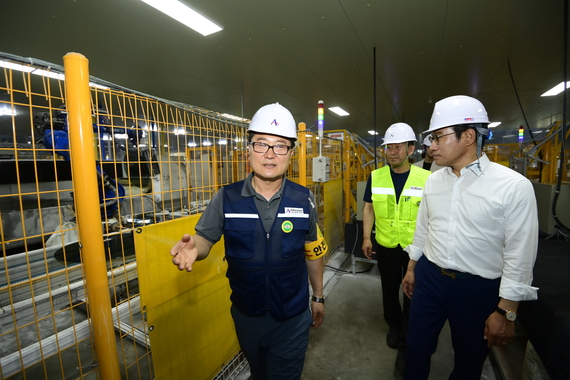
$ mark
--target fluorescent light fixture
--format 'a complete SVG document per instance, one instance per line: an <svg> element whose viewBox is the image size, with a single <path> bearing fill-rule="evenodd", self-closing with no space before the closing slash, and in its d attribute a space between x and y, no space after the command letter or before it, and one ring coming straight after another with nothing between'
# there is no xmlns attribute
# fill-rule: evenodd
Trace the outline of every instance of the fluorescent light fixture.
<svg viewBox="0 0 570 380"><path fill-rule="evenodd" d="M346 116L351 115L340 107L330 107L329 110L340 116Z"/></svg>
<svg viewBox="0 0 570 380"><path fill-rule="evenodd" d="M89 86L92 87L104 90L108 90L111 88L102 85L91 82L89 82Z"/></svg>
<svg viewBox="0 0 570 380"><path fill-rule="evenodd" d="M226 118L243 122L247 122L249 120L244 118L243 118L233 115L225 113L221 113L220 115Z"/></svg>
<svg viewBox="0 0 570 380"><path fill-rule="evenodd" d="M6 104L4 104L4 106L0 108L0 116L16 116L17 114L17 112L16 111L11 109L11 107Z"/></svg>
<svg viewBox="0 0 570 380"><path fill-rule="evenodd" d="M560 83L548 91L542 94L541 97L552 96L558 95L560 93L564 91L564 82L562 82ZM566 87L567 89L570 88L570 81L568 82L566 82Z"/></svg>
<svg viewBox="0 0 570 380"><path fill-rule="evenodd" d="M192 9L185 4L177 0L141 0L144 2L167 15L205 36L222 30L223 28Z"/></svg>
<svg viewBox="0 0 570 380"><path fill-rule="evenodd" d="M188 147L195 147L198 145L194 142L190 142L186 145L188 145Z"/></svg>
<svg viewBox="0 0 570 380"><path fill-rule="evenodd" d="M183 127L178 127L180 128L175 128L174 131L175 135L184 135L185 133L185 128Z"/></svg>
<svg viewBox="0 0 570 380"><path fill-rule="evenodd" d="M501 124L501 122L493 122L489 124L488 127L489 128L494 128Z"/></svg>
<svg viewBox="0 0 570 380"><path fill-rule="evenodd" d="M227 140L223 139L224 140L219 140L218 143L218 145L227 145Z"/></svg>
<svg viewBox="0 0 570 380"><path fill-rule="evenodd" d="M376 132L373 130L369 130L368 132L369 134L375 136L373 135L378 135L378 132Z"/></svg>
<svg viewBox="0 0 570 380"><path fill-rule="evenodd" d="M9 69L42 76L59 80L65 80L64 74L38 69L33 67L6 61L0 61L0 67L3 67ZM108 90L109 88L89 81L89 86L98 88Z"/></svg>
<svg viewBox="0 0 570 380"><path fill-rule="evenodd" d="M14 63L5 61L0 61L0 67L2 67L14 70L26 72L30 72L34 70L34 68L32 67Z"/></svg>
<svg viewBox="0 0 570 380"><path fill-rule="evenodd" d="M210 141L206 140L207 141L203 141L202 145L205 146L211 146L212 144Z"/></svg>

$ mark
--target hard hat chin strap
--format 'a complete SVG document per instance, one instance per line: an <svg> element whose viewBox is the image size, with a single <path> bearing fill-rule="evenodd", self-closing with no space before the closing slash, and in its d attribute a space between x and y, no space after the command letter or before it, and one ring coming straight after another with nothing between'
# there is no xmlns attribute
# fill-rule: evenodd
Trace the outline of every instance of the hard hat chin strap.
<svg viewBox="0 0 570 380"><path fill-rule="evenodd" d="M483 136L481 133L477 133L477 158L478 160L481 155L483 140Z"/></svg>

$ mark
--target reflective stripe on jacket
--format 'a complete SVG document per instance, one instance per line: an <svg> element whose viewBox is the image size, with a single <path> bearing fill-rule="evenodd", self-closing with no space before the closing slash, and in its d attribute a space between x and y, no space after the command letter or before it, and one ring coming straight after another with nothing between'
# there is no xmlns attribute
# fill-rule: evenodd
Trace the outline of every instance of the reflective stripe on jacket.
<svg viewBox="0 0 570 380"><path fill-rule="evenodd" d="M304 244L310 228L310 193L308 189L290 181L285 183L277 214L270 231L266 233L256 207L254 197L241 197L243 180L225 187L223 204L224 216L224 235L226 255L228 262L227 276L232 290L231 300L234 306L242 313L248 316L264 316L269 310L275 320L280 321L299 314L307 309L309 296L307 266L305 260Z"/></svg>

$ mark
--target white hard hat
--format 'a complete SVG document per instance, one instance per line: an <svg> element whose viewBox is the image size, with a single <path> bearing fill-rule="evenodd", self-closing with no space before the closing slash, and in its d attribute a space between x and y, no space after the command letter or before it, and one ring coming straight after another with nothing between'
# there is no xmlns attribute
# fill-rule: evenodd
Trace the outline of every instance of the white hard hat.
<svg viewBox="0 0 570 380"><path fill-rule="evenodd" d="M442 99L435 104L429 128L427 132L432 132L436 130L455 125L470 124L490 124L486 109L480 101L468 96L458 95Z"/></svg>
<svg viewBox="0 0 570 380"><path fill-rule="evenodd" d="M404 123L395 123L389 127L386 131L384 139L382 145L401 143L411 141L417 141L415 134L412 128L408 124Z"/></svg>
<svg viewBox="0 0 570 380"><path fill-rule="evenodd" d="M263 106L256 112L251 121L247 132L253 132L270 134L293 139L297 139L296 130L296 123L290 111L278 103L274 103Z"/></svg>
<svg viewBox="0 0 570 380"><path fill-rule="evenodd" d="M430 139L431 134L430 134L426 136L423 141L423 145L428 146L428 147L432 145L432 141Z"/></svg>

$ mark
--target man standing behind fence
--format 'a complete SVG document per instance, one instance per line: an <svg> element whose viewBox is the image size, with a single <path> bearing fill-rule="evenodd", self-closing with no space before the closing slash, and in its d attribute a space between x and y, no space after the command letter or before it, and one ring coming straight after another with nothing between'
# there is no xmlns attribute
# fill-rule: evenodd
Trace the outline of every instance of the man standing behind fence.
<svg viewBox="0 0 570 380"><path fill-rule="evenodd" d="M301 378L309 336L309 327L318 328L324 320L323 269L323 257L326 252L326 244L317 226L317 212L314 205L314 196L310 190L286 179L285 174L289 166L296 139L296 125L292 114L278 103L263 106L253 117L248 130L248 158L252 171L248 178L222 188L212 199L196 226L196 236L185 235L171 250L172 260L179 270L191 271L195 261L205 259L213 245L224 235L226 258L228 262L227 276L230 282L232 307L231 311L240 345L249 363L253 380L275 379L292 380ZM307 275L313 291L310 310Z"/></svg>

